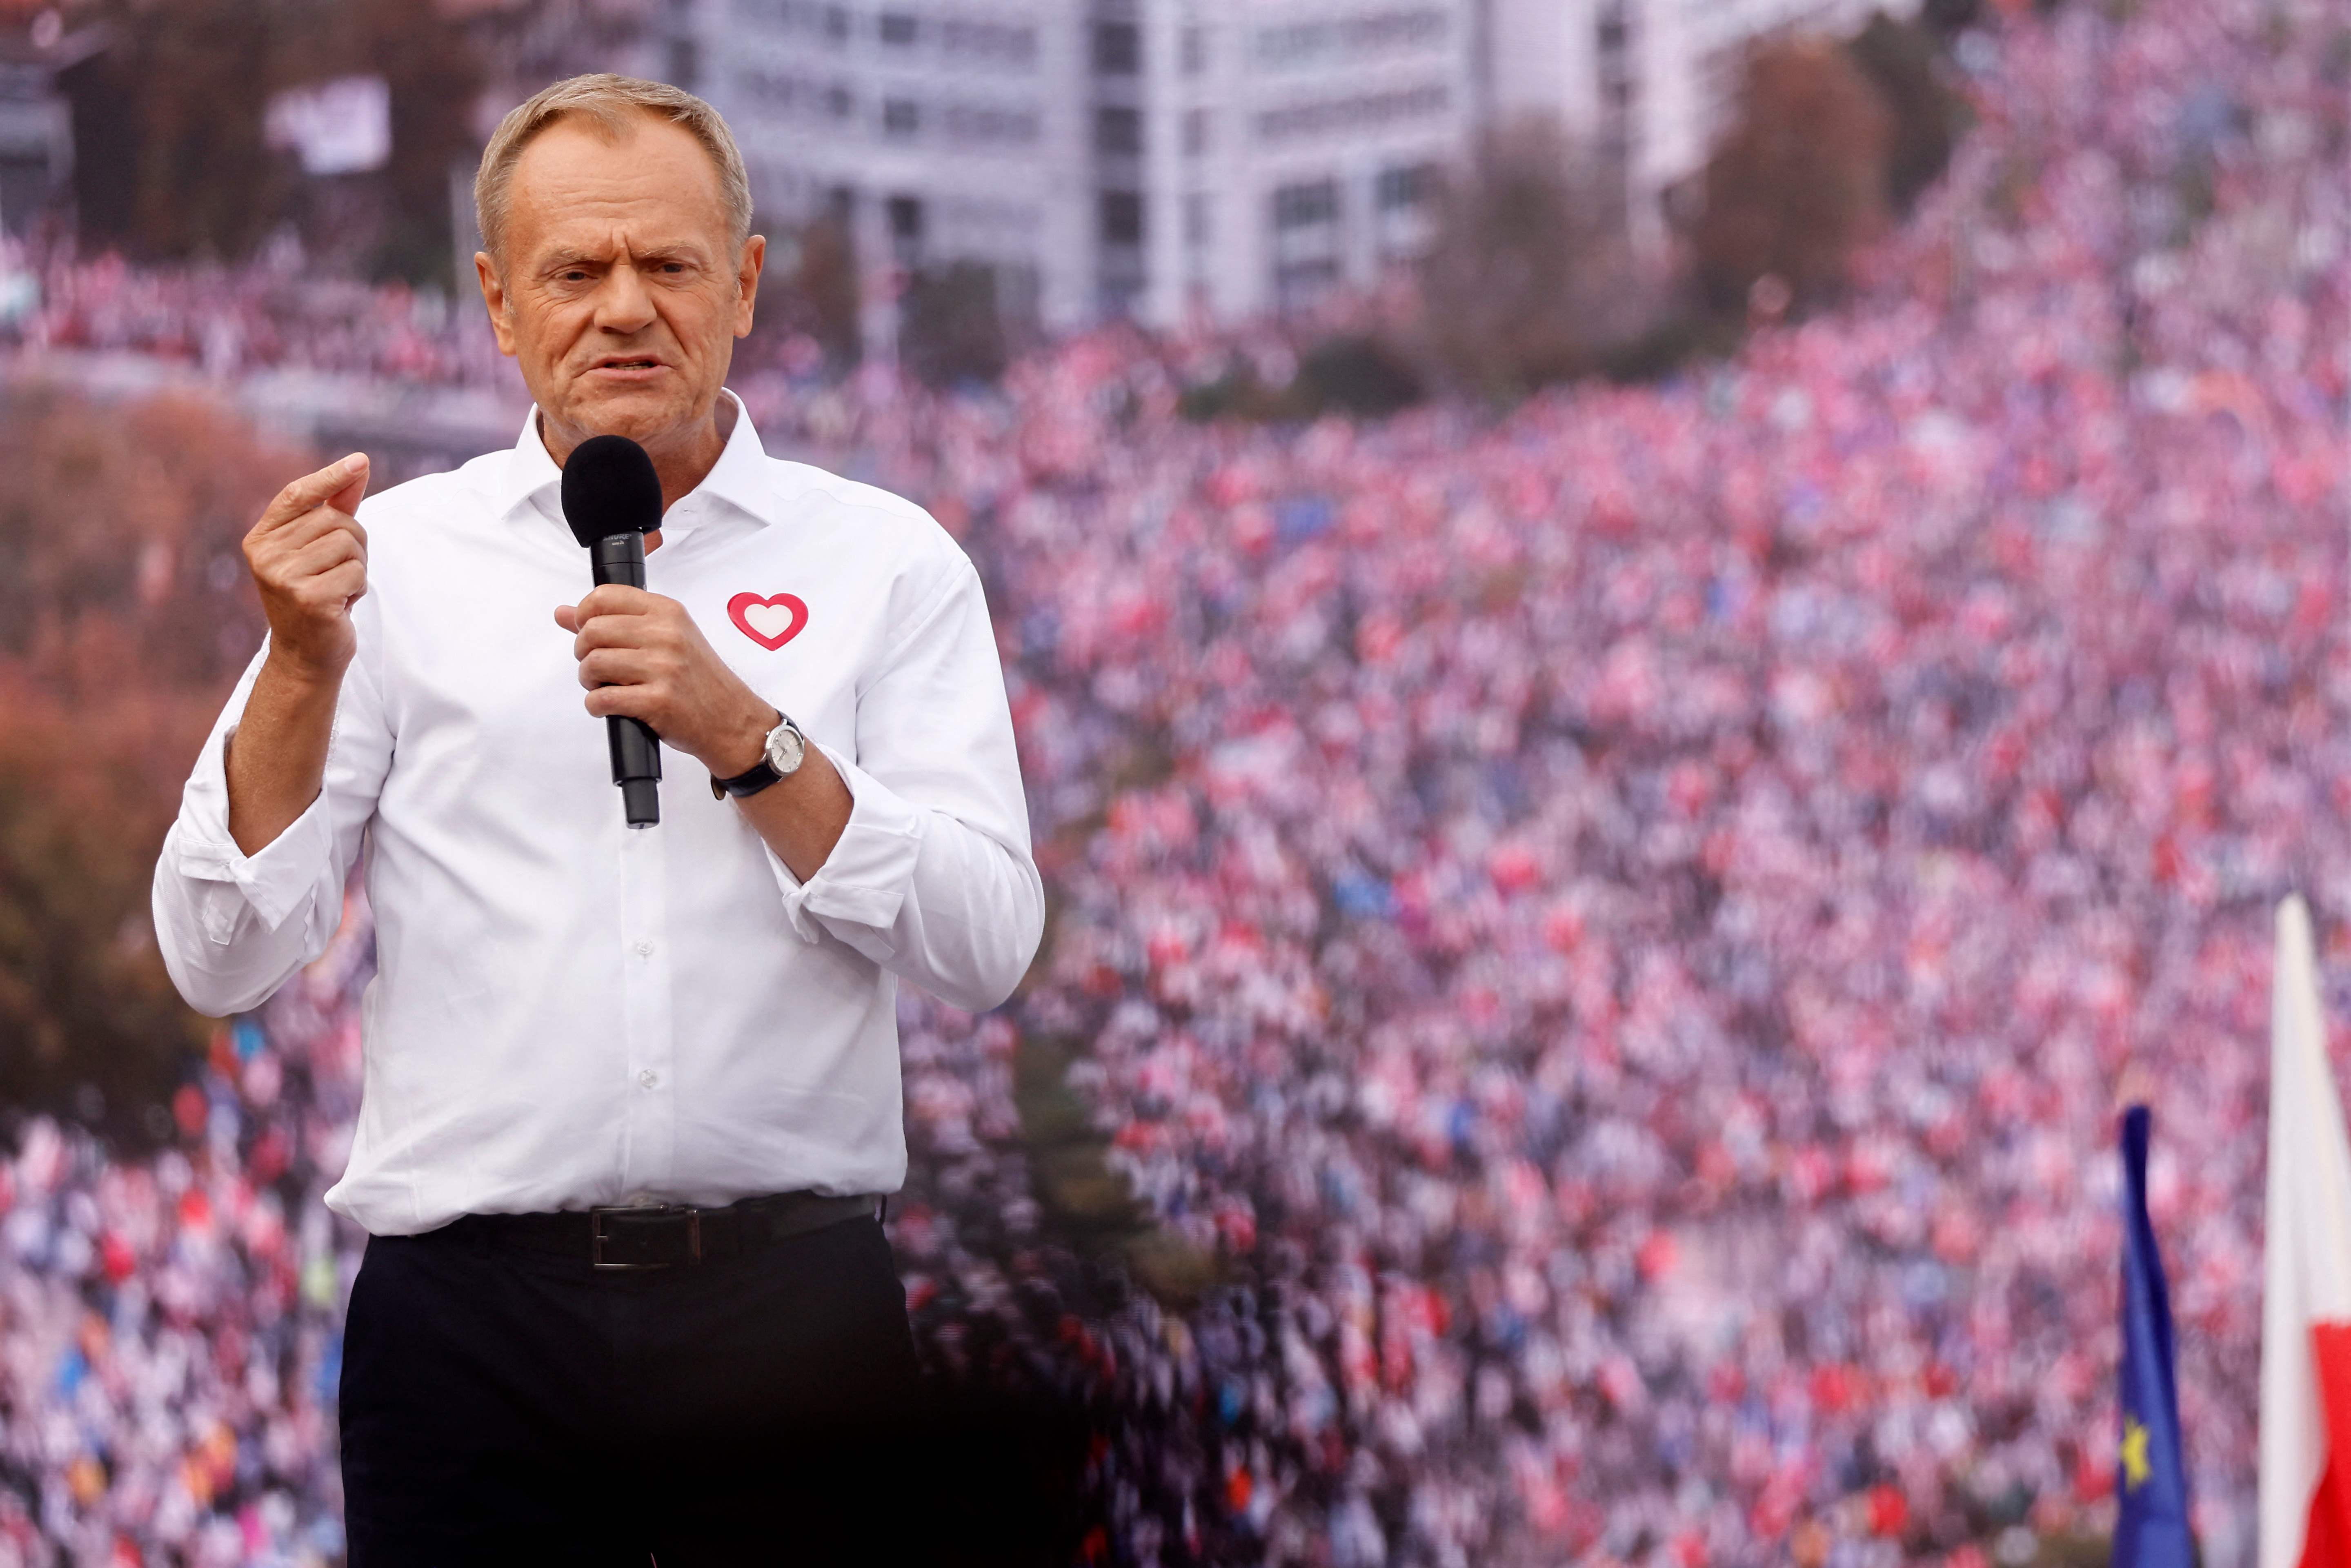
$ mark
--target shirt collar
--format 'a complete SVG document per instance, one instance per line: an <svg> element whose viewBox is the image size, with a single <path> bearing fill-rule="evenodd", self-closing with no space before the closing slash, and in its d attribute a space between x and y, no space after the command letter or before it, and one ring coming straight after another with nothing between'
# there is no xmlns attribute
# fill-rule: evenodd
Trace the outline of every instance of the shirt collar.
<svg viewBox="0 0 2351 1568"><path fill-rule="evenodd" d="M716 465L694 490L668 507L662 521L667 543L710 517L720 505L757 524L773 521L774 496L765 470L765 453L746 406L731 390L722 389L722 394L733 402L737 410L733 428ZM560 503L561 472L546 449L538 430L538 411L534 404L507 460L500 500L502 517L533 510L570 538Z"/></svg>

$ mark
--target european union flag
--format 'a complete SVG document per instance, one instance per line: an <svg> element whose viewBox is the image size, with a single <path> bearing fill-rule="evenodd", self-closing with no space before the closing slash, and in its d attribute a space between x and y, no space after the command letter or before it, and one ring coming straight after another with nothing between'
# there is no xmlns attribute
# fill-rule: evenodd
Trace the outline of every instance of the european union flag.
<svg viewBox="0 0 2351 1568"><path fill-rule="evenodd" d="M2133 1105L2124 1113L2121 1142L2125 1181L2122 1323L2120 1385L2121 1431L2117 1480L2118 1510L2112 1556L2113 1568L2192 1568L2194 1558L2175 1380L2173 1327L2166 1281L2147 1204L2146 1173L2151 1119L2145 1105Z"/></svg>

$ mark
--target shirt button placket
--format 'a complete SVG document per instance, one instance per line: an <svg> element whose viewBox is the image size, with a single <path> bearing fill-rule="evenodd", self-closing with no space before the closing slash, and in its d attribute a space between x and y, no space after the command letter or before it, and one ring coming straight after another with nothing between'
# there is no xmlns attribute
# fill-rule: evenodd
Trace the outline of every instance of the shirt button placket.
<svg viewBox="0 0 2351 1568"><path fill-rule="evenodd" d="M675 1098L668 1093L674 1046L666 950L661 941L667 923L664 834L655 829L625 835L622 852L622 920L626 1057L625 1136L622 1186L665 1191L675 1174Z"/></svg>

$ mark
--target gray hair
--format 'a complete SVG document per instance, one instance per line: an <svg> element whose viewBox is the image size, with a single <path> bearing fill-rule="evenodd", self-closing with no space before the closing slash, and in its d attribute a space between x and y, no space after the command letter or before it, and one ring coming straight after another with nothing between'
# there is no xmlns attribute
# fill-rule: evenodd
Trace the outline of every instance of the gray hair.
<svg viewBox="0 0 2351 1568"><path fill-rule="evenodd" d="M650 114L684 128L704 146L716 165L733 242L738 246L749 236L753 205L747 172L738 146L720 114L705 100L674 86L608 73L575 76L550 85L506 115L484 152L474 186L477 222L486 252L501 264L512 172L527 145L557 120L575 114L593 121L604 135L616 140L627 132L633 116Z"/></svg>

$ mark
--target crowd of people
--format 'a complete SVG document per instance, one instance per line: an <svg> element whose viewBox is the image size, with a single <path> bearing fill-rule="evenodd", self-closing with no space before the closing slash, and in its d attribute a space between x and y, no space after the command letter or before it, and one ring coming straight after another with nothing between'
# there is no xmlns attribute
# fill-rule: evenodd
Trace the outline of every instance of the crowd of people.
<svg viewBox="0 0 2351 1568"><path fill-rule="evenodd" d="M2288 890L2312 896L2335 969L2351 948L2351 653L2344 641L2351 222L2341 20L2273 0L2149 0L2127 10L2076 4L1970 36L1959 52L1978 122L1950 171L1838 312L1760 329L1739 356L1656 387L1561 389L1504 414L1441 402L1376 423L1189 424L1179 394L1280 338L1084 336L1019 363L999 393L934 398L883 374L759 402L762 430L924 501L978 560L998 618L1052 918L1041 967L1008 1009L977 1019L910 993L902 1007L913 1176L892 1225L924 1351L941 1376L1018 1383L1089 1414L1090 1562L1439 1565L2029 1563L2038 1536L2102 1528L2116 1479L2117 1108L2143 1098L2157 1116L2151 1197L2175 1295L2191 1480L2207 1562L2251 1562L2271 910ZM0 1561L298 1563L335 1557L334 1315L359 1240L318 1208L355 1105L364 908L329 955L260 1015L230 1027L175 1106L180 1148L135 1165L43 1122L27 1127L0 1194ZM1023 1075L1049 1043L1149 1231L1123 1251L1078 1239L1024 1122ZM1185 1288L1150 1290L1144 1243L1197 1264Z"/></svg>
<svg viewBox="0 0 2351 1568"><path fill-rule="evenodd" d="M298 242L289 233L249 266L162 269L134 267L111 252L84 258L63 246L24 272L37 283L10 334L31 350L128 352L183 363L223 382L265 371L291 370L455 386L507 384L513 372L498 354L481 312L455 308L446 294L311 276Z"/></svg>

